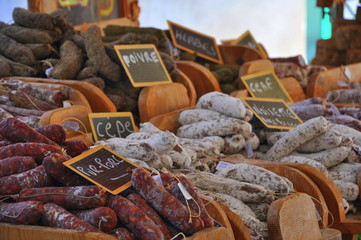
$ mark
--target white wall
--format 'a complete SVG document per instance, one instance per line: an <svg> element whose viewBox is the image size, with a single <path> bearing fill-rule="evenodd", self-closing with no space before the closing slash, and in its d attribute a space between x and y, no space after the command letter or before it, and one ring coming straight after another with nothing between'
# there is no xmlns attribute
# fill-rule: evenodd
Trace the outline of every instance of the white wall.
<svg viewBox="0 0 361 240"><path fill-rule="evenodd" d="M11 23L13 22L12 17L12 12L15 7L21 7L27 9L28 6L27 1L28 0L0 0L0 21L7 23Z"/></svg>
<svg viewBox="0 0 361 240"><path fill-rule="evenodd" d="M141 27L155 27L163 29L168 29L166 21L169 20L193 29L202 33L213 36L220 42L220 40L236 38L249 29L259 43L263 44L271 57L288 56L299 54L305 56L306 50L306 0L279 0L275 1L269 0L139 0L141 11L139 18Z"/></svg>

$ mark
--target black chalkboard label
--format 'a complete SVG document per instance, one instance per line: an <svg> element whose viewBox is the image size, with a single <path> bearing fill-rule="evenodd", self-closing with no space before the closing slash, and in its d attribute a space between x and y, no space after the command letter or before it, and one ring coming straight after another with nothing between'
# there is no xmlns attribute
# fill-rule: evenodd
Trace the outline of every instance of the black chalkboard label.
<svg viewBox="0 0 361 240"><path fill-rule="evenodd" d="M274 73L275 72L270 72L264 71L266 72L261 72L253 74L246 75L241 77L242 80L248 90L253 97L260 98L276 98L284 100L287 103L292 103L292 100L288 93L285 89L282 84Z"/></svg>
<svg viewBox="0 0 361 240"><path fill-rule="evenodd" d="M161 84L171 83L172 81L155 46L156 45L150 44L136 44L132 45L115 45L114 47L117 54L131 82L134 87L143 87L156 85Z"/></svg>
<svg viewBox="0 0 361 240"><path fill-rule="evenodd" d="M105 1L93 0L58 0L58 7L66 12L68 17L68 21L75 25L78 25L86 23L99 22L99 21L108 20L121 17L119 15L120 11L119 0L109 0Z"/></svg>
<svg viewBox="0 0 361 240"><path fill-rule="evenodd" d="M242 99L245 103L262 123L266 125L268 128L281 129L291 129L304 122L293 112L283 100L277 99L264 99L250 98L242 97Z"/></svg>
<svg viewBox="0 0 361 240"><path fill-rule="evenodd" d="M129 161L125 158L114 152L108 148L100 145L64 163L67 167L74 171L88 180L101 187L105 189L109 192L113 194L118 194L131 186L131 171L139 166Z"/></svg>
<svg viewBox="0 0 361 240"><path fill-rule="evenodd" d="M193 53L195 52L198 56L217 63L224 64L217 44L215 38L195 31L193 30L177 24L170 21L168 21L169 28L172 40L174 46L183 50Z"/></svg>
<svg viewBox="0 0 361 240"><path fill-rule="evenodd" d="M93 134L95 141L99 141L99 140L112 138L119 137L124 138L135 131L136 127L134 121L133 116L131 112L116 112L114 113L90 113L88 114Z"/></svg>
<svg viewBox="0 0 361 240"><path fill-rule="evenodd" d="M261 48L253 36L250 31L246 31L245 33L241 35L238 39L232 41L231 44L234 44L249 47L255 49L260 52L262 56L266 58L267 56L267 55L263 49L264 48Z"/></svg>

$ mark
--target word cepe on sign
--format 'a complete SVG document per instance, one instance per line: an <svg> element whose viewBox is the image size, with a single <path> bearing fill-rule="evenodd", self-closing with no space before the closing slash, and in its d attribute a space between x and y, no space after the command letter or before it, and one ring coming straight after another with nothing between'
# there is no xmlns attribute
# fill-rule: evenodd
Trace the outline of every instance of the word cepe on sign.
<svg viewBox="0 0 361 240"><path fill-rule="evenodd" d="M131 122L127 121L124 125L121 121L117 120L116 122L115 120L115 126L117 131L116 133L118 134L114 134L110 133L110 130L114 130L114 126L110 122L106 122L105 124L102 122L97 123L96 126L96 132L99 137L104 138L110 138L121 137L123 133L127 132L131 133L134 132L133 129Z"/></svg>
<svg viewBox="0 0 361 240"><path fill-rule="evenodd" d="M155 51L153 51L149 53L145 51L143 52L134 52L130 54L126 55L123 55L123 58L125 63L129 68L131 65L132 64L136 64L140 62L143 63L155 63L159 62L159 60Z"/></svg>

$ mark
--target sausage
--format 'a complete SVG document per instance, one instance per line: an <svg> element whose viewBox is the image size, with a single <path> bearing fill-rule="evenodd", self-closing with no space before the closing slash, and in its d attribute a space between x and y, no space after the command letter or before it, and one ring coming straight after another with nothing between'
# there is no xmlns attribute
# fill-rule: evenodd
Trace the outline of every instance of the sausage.
<svg viewBox="0 0 361 240"><path fill-rule="evenodd" d="M88 150L88 147L84 141L79 139L75 139L77 140L71 140L63 142L62 146L65 148L67 154L72 157L75 157L79 155L83 152Z"/></svg>
<svg viewBox="0 0 361 240"><path fill-rule="evenodd" d="M51 203L47 203L43 205L45 211L42 219L42 223L46 226L62 228L67 229L71 229L80 231L95 232L101 232L101 230L97 228L86 222L85 222L74 215L61 207L55 204Z"/></svg>
<svg viewBox="0 0 361 240"><path fill-rule="evenodd" d="M59 148L55 146L42 143L15 143L17 144L13 144L2 147L0 147L0 159L3 159L8 157L19 156L30 156L34 158L38 163L42 161L47 154L52 153L57 153L61 155L63 154L60 148Z"/></svg>
<svg viewBox="0 0 361 240"><path fill-rule="evenodd" d="M25 200L29 200L40 201L46 203L54 203L67 209L88 209L100 207L105 205L107 198L106 191L101 188L97 186L78 186L74 187L52 187L32 188L28 188L24 189L16 196L14 196L14 199L20 201Z"/></svg>
<svg viewBox="0 0 361 240"><path fill-rule="evenodd" d="M40 117L36 116L18 116L17 118L21 121L25 123L30 126L30 127L35 128L39 127L40 119Z"/></svg>
<svg viewBox="0 0 361 240"><path fill-rule="evenodd" d="M295 106L301 106L308 105L317 104L321 104L323 103L323 99L319 97L313 97L315 98L310 98L300 101L296 102L289 106L292 106L290 107Z"/></svg>
<svg viewBox="0 0 361 240"><path fill-rule="evenodd" d="M0 108L2 108L8 112L16 116L42 116L45 112L46 111L41 111L32 109L28 109L15 107L9 106L2 104L0 104Z"/></svg>
<svg viewBox="0 0 361 240"><path fill-rule="evenodd" d="M52 145L56 145L56 143L55 143L43 135L37 132L32 128L26 124L22 122L16 118L6 118L0 122L0 134L6 138L8 140L15 143L22 142L30 142L43 143Z"/></svg>
<svg viewBox="0 0 361 240"><path fill-rule="evenodd" d="M150 206L149 205L145 199L138 194L129 194L127 197L127 199L134 203L136 206L143 210L148 217L157 225L159 229L163 234L166 239L171 239L172 237L171 233L168 230L166 225L162 219L154 209Z"/></svg>
<svg viewBox="0 0 361 240"><path fill-rule="evenodd" d="M14 174L21 173L27 171L36 167L36 164L34 158L30 157L22 156L14 156L16 157L11 157L0 160L0 177L8 176Z"/></svg>
<svg viewBox="0 0 361 240"><path fill-rule="evenodd" d="M105 232L108 232L115 228L117 224L117 216L115 212L111 208L107 207L99 207L92 209L88 210L84 210L74 211L72 213L84 221L89 223Z"/></svg>
<svg viewBox="0 0 361 240"><path fill-rule="evenodd" d="M329 110L323 105L319 104L311 104L307 105L294 105L296 106L290 105L291 108L300 118L301 119L305 121L319 116L325 116L329 114Z"/></svg>
<svg viewBox="0 0 361 240"><path fill-rule="evenodd" d="M23 189L27 188L40 187L49 186L53 184L53 179L45 171L42 165L35 168L22 173L16 174L11 175L0 178L0 196L3 195L17 194Z"/></svg>
<svg viewBox="0 0 361 240"><path fill-rule="evenodd" d="M16 107L19 107L31 109L35 109L41 111L48 111L56 109L58 107L52 104L50 104L44 101L18 90L13 90L9 92L8 91L9 99L12 101L16 103Z"/></svg>
<svg viewBox="0 0 361 240"><path fill-rule="evenodd" d="M246 115L246 108L244 104L241 99L229 96L229 95L223 93L217 92L210 92L200 97L196 105L196 108L207 109L213 110L235 118L242 119L244 119Z"/></svg>
<svg viewBox="0 0 361 240"><path fill-rule="evenodd" d="M179 116L178 121L181 125L185 125L203 121L215 120L223 118L229 118L228 116L212 110L204 109L189 109L191 110L186 110L181 112Z"/></svg>
<svg viewBox="0 0 361 240"><path fill-rule="evenodd" d="M63 155L56 153L46 156L43 160L43 165L47 173L51 175L52 177L65 186L71 186L88 185L88 181L84 178L71 170L64 165L63 164L64 162L68 160L68 159L63 156Z"/></svg>
<svg viewBox="0 0 361 240"><path fill-rule="evenodd" d="M0 203L0 222L4 222L20 224L34 224L38 223L41 219L44 213L44 207L42 203L38 201L23 201L25 202L13 203Z"/></svg>
<svg viewBox="0 0 361 240"><path fill-rule="evenodd" d="M361 121L350 116L346 115L340 115L338 116L331 116L327 117L327 120L334 124L339 124L344 125L350 127L359 131L361 131Z"/></svg>
<svg viewBox="0 0 361 240"><path fill-rule="evenodd" d="M64 143L66 139L66 132L64 128L64 127L59 124L50 124L43 127L38 128L34 129L39 133L56 143L60 144L60 145Z"/></svg>
<svg viewBox="0 0 361 240"><path fill-rule="evenodd" d="M10 141L6 140L1 140L0 143L0 147L6 146L12 144Z"/></svg>
<svg viewBox="0 0 361 240"><path fill-rule="evenodd" d="M168 193L166 189L157 183L151 176L146 173L143 169L138 168L133 170L132 177L132 182L133 186L142 197L146 199L149 204L160 214L172 224L187 235L191 235L196 232L204 228L204 224L200 217L194 217L195 213L191 211L191 212L177 199L169 193Z"/></svg>
<svg viewBox="0 0 361 240"><path fill-rule="evenodd" d="M177 131L177 136L183 138L188 138L197 139L209 136L225 136L229 135L240 134L246 138L251 134L252 130L252 125L245 121L239 119L231 118L227 118L225 119L221 119L206 121L199 122L191 124L181 126Z"/></svg>
<svg viewBox="0 0 361 240"><path fill-rule="evenodd" d="M265 155L264 160L274 161L288 155L297 148L301 145L325 132L329 129L329 122L323 117L318 117L309 120L304 123L299 125L294 129L290 130L287 134L277 141Z"/></svg>
<svg viewBox="0 0 361 240"><path fill-rule="evenodd" d="M116 196L109 199L108 206L115 211L121 224L125 225L129 229L131 230L135 237L144 240L165 240L165 238L161 231L159 230L157 225L144 213L142 209L139 208L129 200L120 196Z"/></svg>
<svg viewBox="0 0 361 240"><path fill-rule="evenodd" d="M113 231L115 233L111 233L111 235L113 235L118 240L132 240L134 239L132 235L127 229L123 228L118 228Z"/></svg>
<svg viewBox="0 0 361 240"><path fill-rule="evenodd" d="M185 205L187 204L186 201L187 201L180 188L179 187L179 182L184 186L185 190L189 193L192 198L192 200L188 200L189 207L196 213L200 213L201 218L204 223L204 228L214 227L214 220L209 214L205 207L204 203L203 202L200 198L198 194L197 194L193 185L186 177L182 176L178 176L176 180L174 177L174 179L171 183L169 192L179 200ZM161 174L164 175L171 175L169 174ZM163 176L162 178L161 176L162 180L163 182ZM167 186L165 188L168 190Z"/></svg>

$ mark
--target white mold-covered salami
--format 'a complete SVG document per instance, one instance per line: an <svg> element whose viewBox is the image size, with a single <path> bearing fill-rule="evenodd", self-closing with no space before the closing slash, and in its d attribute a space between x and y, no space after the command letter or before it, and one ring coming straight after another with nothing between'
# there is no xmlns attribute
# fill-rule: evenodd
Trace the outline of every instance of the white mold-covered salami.
<svg viewBox="0 0 361 240"><path fill-rule="evenodd" d="M302 153L314 153L329 149L331 149L337 147L341 144L343 138L342 135L335 131L328 131L311 140L298 147L296 151Z"/></svg>
<svg viewBox="0 0 361 240"><path fill-rule="evenodd" d="M270 190L264 187L259 185L242 182L213 174L204 172L199 172L195 173L191 173L186 175L192 183L197 187L205 190L227 194L228 194L244 202L266 202L268 203L274 201L274 193Z"/></svg>
<svg viewBox="0 0 361 240"><path fill-rule="evenodd" d="M259 147L260 143L260 141L257 135L256 135L253 131L247 139L246 137L246 142L250 142L251 145L253 150L257 149Z"/></svg>
<svg viewBox="0 0 361 240"><path fill-rule="evenodd" d="M225 142L222 152L226 154L235 154L240 152L244 147L246 142L244 137L240 134L235 134L237 135L227 136L224 138L224 142Z"/></svg>
<svg viewBox="0 0 361 240"><path fill-rule="evenodd" d="M217 172L217 175L222 177L234 179L242 182L246 182L260 185L270 189L275 192L280 193L289 193L290 191L288 184L284 181L282 177L264 168L256 166L249 164L241 163L230 165L229 166Z"/></svg>
<svg viewBox="0 0 361 240"><path fill-rule="evenodd" d="M265 203L247 203L247 205L255 214L257 219L259 219L261 221L267 221L267 215L269 207L269 204Z"/></svg>
<svg viewBox="0 0 361 240"><path fill-rule="evenodd" d="M185 125L203 121L215 120L225 118L229 118L229 116L225 115L213 110L205 109L191 109L189 110L185 110L181 112L179 116L178 121L180 124Z"/></svg>
<svg viewBox="0 0 361 240"><path fill-rule="evenodd" d="M208 109L216 111L232 117L240 119L244 119L246 115L246 109L245 105L240 98L238 98L232 97L226 94L218 92L210 92L200 97L196 105L196 108L204 109Z"/></svg>
<svg viewBox="0 0 361 240"><path fill-rule="evenodd" d="M301 156L288 156L280 159L277 161L284 162L295 163L306 164L311 166L317 169L322 172L325 176L328 176L328 172L326 167L322 164L312 159Z"/></svg>
<svg viewBox="0 0 361 240"><path fill-rule="evenodd" d="M291 130L284 136L273 145L271 149L267 152L265 156L265 160L269 160L273 161L281 158L288 155L301 145L314 138L327 131L329 127L328 121L323 117L318 117L309 120L302 124Z"/></svg>
<svg viewBox="0 0 361 240"><path fill-rule="evenodd" d="M204 121L187 125L181 126L177 131L177 137L197 139L209 136L224 136L237 134L241 134L245 137L247 137L251 134L252 130L252 125L242 120L230 118L228 119L221 119L208 121Z"/></svg>
<svg viewBox="0 0 361 240"><path fill-rule="evenodd" d="M343 198L347 200L348 201L353 201L357 199L359 194L359 189L358 185L353 183L340 181L334 181L335 184L339 190Z"/></svg>
<svg viewBox="0 0 361 240"><path fill-rule="evenodd" d="M334 166L330 168L329 167L329 171L333 171L340 172L344 171L346 172L353 173L357 174L361 169L361 163L341 163L339 164Z"/></svg>
<svg viewBox="0 0 361 240"><path fill-rule="evenodd" d="M317 153L304 154L298 153L292 153L292 155L305 157L306 158L314 160L322 164L328 168L336 165L340 163L345 159L347 158L353 148L346 146L340 146L335 148L325 150Z"/></svg>
<svg viewBox="0 0 361 240"><path fill-rule="evenodd" d="M132 158L128 158L126 159L142 167L146 168L150 168L148 164L144 161L137 159Z"/></svg>
<svg viewBox="0 0 361 240"><path fill-rule="evenodd" d="M141 140L148 139L155 135L154 133L140 132L136 132L129 134L126 138L126 139L133 140Z"/></svg>
<svg viewBox="0 0 361 240"><path fill-rule="evenodd" d="M163 166L167 168L172 169L173 163L173 162L172 158L168 155L162 154L164 155L160 155L160 159Z"/></svg>
<svg viewBox="0 0 361 240"><path fill-rule="evenodd" d="M352 172L340 171L329 171L329 173L328 177L332 180L337 181L350 182L356 184L357 182L357 173Z"/></svg>
<svg viewBox="0 0 361 240"><path fill-rule="evenodd" d="M104 141L99 141L94 144L95 146L99 145L103 145L108 147L112 150L127 158L131 158L138 159L144 161L154 161L158 160L160 163L160 158L158 154L156 152L155 148L150 145L150 144L133 140L130 140L122 138L111 138Z"/></svg>
<svg viewBox="0 0 361 240"><path fill-rule="evenodd" d="M344 209L346 215L349 210L350 208L350 206L347 200L343 198L342 199L342 200L343 205Z"/></svg>
<svg viewBox="0 0 361 240"><path fill-rule="evenodd" d="M173 149L166 154L169 156L170 156L173 162L173 166L180 168L188 166L190 166L192 162L192 156L193 154L195 158L196 157L196 153L194 152L188 151L178 144L177 144Z"/></svg>
<svg viewBox="0 0 361 240"><path fill-rule="evenodd" d="M227 194L218 193L214 192L197 189L197 193L203 195L212 199L225 205L236 212L242 213L244 215L249 215L256 218L256 214L254 213L250 207L240 200L231 196ZM255 203L255 205L260 204L264 204L262 203Z"/></svg>
<svg viewBox="0 0 361 240"><path fill-rule="evenodd" d="M342 136L351 138L354 144L361 145L361 132L350 127L344 125L336 124L332 124L331 123L330 130L334 130L340 133Z"/></svg>
<svg viewBox="0 0 361 240"><path fill-rule="evenodd" d="M220 153L225 144L225 140L221 137L215 136L211 136L209 137L205 137L201 139L200 139L178 138L178 142L181 146L187 150L190 149L197 153L197 157L212 156L218 156Z"/></svg>
<svg viewBox="0 0 361 240"><path fill-rule="evenodd" d="M284 136L288 133L286 132L267 132L266 135L266 139L268 144L272 146L273 145Z"/></svg>
<svg viewBox="0 0 361 240"><path fill-rule="evenodd" d="M146 132L152 134L160 133L162 131L159 129L151 123L149 122L144 122L146 123L141 123L140 126L139 132Z"/></svg>

